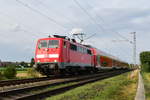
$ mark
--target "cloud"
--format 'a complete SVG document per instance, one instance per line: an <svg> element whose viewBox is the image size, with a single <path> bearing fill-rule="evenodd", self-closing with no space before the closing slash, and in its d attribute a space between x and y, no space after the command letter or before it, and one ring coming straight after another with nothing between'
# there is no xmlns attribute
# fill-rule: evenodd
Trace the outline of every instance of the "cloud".
<svg viewBox="0 0 150 100"><path fill-rule="evenodd" d="M149 18L150 2L146 0L130 0L101 0L103 1L98 0L90 1L91 0L85 1L78 1L88 12L96 22L104 28L104 30L99 26L95 24L87 14L83 11L71 0L70 1L66 0L37 0L39 1L33 0L21 0L30 6L35 9L55 20L58 24L51 21L47 18L25 7L14 1L1 0L0 3L1 8L0 11L0 39L1 51L0 55L2 60L24 60L29 61L34 55L35 47L37 39L45 37L49 35L57 34L62 35L67 35L71 32L75 33L81 32L85 33L87 37L92 35L92 34L96 33L96 35L85 42L98 48L129 62L132 62L132 45L128 43L124 42L112 43L112 40L116 39L120 40L123 39L116 34L116 31L127 38L131 40L134 38L128 33L135 31L137 32L137 55L142 51L146 50L150 50L150 48L147 46L150 41L149 38L150 37L149 32L150 32L149 25ZM12 55L10 57L6 55ZM37 2L41 1L42 3Z"/></svg>

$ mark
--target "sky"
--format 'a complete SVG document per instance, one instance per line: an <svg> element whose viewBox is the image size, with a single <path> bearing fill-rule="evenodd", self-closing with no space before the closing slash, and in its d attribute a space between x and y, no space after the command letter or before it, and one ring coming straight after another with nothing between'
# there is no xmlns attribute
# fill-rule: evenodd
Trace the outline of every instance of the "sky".
<svg viewBox="0 0 150 100"><path fill-rule="evenodd" d="M126 41L123 37L127 38L128 40L133 41L133 36L130 32L136 32L137 42L137 56L136 60L139 64L139 53L143 51L150 51L150 45L149 47L150 39L150 27L149 29L150 21L150 1L146 0L85 0L0 0L0 59L3 61L30 61L34 57L35 53L35 49L36 43L39 38L44 38L50 35L54 35L54 34L71 36L71 32L75 30L79 30L86 34L85 38L89 37L93 34L96 34L88 39L84 41L84 44L89 44L99 49L117 57L124 61L131 63L133 62L133 44Z"/></svg>

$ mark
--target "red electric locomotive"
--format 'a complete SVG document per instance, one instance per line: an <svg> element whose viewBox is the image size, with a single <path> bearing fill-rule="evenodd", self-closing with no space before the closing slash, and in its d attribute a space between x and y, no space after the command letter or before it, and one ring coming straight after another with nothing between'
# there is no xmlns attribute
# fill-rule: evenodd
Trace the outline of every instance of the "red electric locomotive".
<svg viewBox="0 0 150 100"><path fill-rule="evenodd" d="M36 50L35 59L36 65L36 69L42 73L47 75L51 74L55 74L61 72L61 73L65 72L72 73L82 70L86 69L93 68L94 64L93 59L94 59L90 48L82 45L83 44L76 43L76 41L74 40L70 40L65 38L67 37L63 36L54 35L54 37L39 39L37 43Z"/></svg>
<svg viewBox="0 0 150 100"><path fill-rule="evenodd" d="M120 63L122 62L112 56L105 53L97 49L90 46L79 44L81 43L77 43L74 39L71 40L65 36L62 36L54 35L54 37L39 39L37 43L35 55L35 61L36 69L43 74L48 76L48 75L60 73L71 73L71 74L79 72L87 71L91 72L96 71L99 69L108 69L120 67L122 65L126 65L124 64L126 63L122 64ZM123 66L125 67L127 66Z"/></svg>

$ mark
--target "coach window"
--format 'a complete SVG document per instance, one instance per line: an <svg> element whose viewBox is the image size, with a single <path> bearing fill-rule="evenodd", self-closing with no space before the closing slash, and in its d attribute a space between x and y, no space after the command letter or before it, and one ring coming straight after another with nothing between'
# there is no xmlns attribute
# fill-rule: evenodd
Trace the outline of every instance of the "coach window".
<svg viewBox="0 0 150 100"><path fill-rule="evenodd" d="M86 50L83 48L82 47L82 52L85 53L84 51Z"/></svg>
<svg viewBox="0 0 150 100"><path fill-rule="evenodd" d="M83 48L79 47L79 52L82 53L82 49Z"/></svg>
<svg viewBox="0 0 150 100"><path fill-rule="evenodd" d="M81 46L80 50L82 50L79 52L83 53L83 48Z"/></svg>
<svg viewBox="0 0 150 100"><path fill-rule="evenodd" d="M79 52L82 53L82 49L79 45Z"/></svg>
<svg viewBox="0 0 150 100"><path fill-rule="evenodd" d="M85 48L83 48L83 53L85 53Z"/></svg>
<svg viewBox="0 0 150 100"><path fill-rule="evenodd" d="M64 48L66 48L66 42L64 40Z"/></svg>
<svg viewBox="0 0 150 100"><path fill-rule="evenodd" d="M77 46L77 51L80 52L80 46Z"/></svg>
<svg viewBox="0 0 150 100"><path fill-rule="evenodd" d="M100 57L101 56L97 55L97 63L100 64Z"/></svg>
<svg viewBox="0 0 150 100"><path fill-rule="evenodd" d="M87 50L88 49L84 48L84 53L87 54Z"/></svg>
<svg viewBox="0 0 150 100"><path fill-rule="evenodd" d="M85 53L87 54L87 49L85 49Z"/></svg>
<svg viewBox="0 0 150 100"><path fill-rule="evenodd" d="M77 46L73 44L71 44L70 47L71 50L77 51Z"/></svg>
<svg viewBox="0 0 150 100"><path fill-rule="evenodd" d="M85 48L83 48L83 53L85 53Z"/></svg>

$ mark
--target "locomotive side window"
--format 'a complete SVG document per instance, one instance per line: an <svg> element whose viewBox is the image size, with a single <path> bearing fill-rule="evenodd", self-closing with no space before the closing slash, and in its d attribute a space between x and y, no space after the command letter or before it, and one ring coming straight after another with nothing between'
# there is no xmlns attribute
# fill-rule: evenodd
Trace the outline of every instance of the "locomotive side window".
<svg viewBox="0 0 150 100"><path fill-rule="evenodd" d="M87 50L88 49L84 48L84 53L87 54Z"/></svg>
<svg viewBox="0 0 150 100"><path fill-rule="evenodd" d="M83 49L84 48L80 47L80 52L83 53Z"/></svg>
<svg viewBox="0 0 150 100"><path fill-rule="evenodd" d="M48 46L47 40L41 40L39 43L38 48L47 48L47 44Z"/></svg>
<svg viewBox="0 0 150 100"><path fill-rule="evenodd" d="M49 40L48 48L58 48L59 42L58 40Z"/></svg>
<svg viewBox="0 0 150 100"><path fill-rule="evenodd" d="M78 52L82 52L82 48L80 46L76 47L78 48Z"/></svg>
<svg viewBox="0 0 150 100"><path fill-rule="evenodd" d="M91 50L87 50L87 54L88 54L92 55Z"/></svg>
<svg viewBox="0 0 150 100"><path fill-rule="evenodd" d="M77 46L73 44L70 44L70 49L76 51L77 51Z"/></svg>
<svg viewBox="0 0 150 100"><path fill-rule="evenodd" d="M64 40L64 48L66 48L66 42Z"/></svg>

